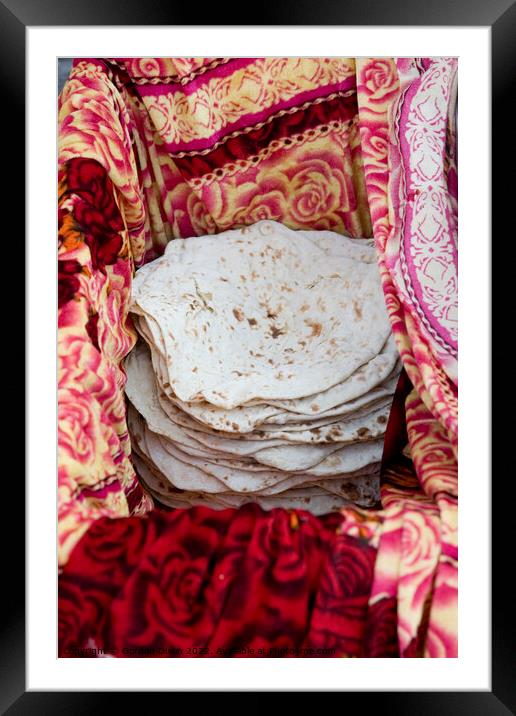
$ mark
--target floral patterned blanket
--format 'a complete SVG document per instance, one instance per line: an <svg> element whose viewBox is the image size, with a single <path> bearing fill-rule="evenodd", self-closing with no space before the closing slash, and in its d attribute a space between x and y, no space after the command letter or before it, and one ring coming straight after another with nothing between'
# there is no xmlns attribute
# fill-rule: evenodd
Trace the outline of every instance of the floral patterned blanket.
<svg viewBox="0 0 516 716"><path fill-rule="evenodd" d="M457 656L457 172L455 112L457 61L452 58L331 58L110 58L77 60L59 99L59 178L58 313L60 652L63 656ZM254 505L218 512L202 508L169 512L156 506L142 488L133 467L125 414L123 360L137 340L127 310L132 278L137 267L161 254L168 241L251 224L266 217L296 229L330 229L345 235L375 238L387 308L405 369L389 421L382 480L382 510L348 509L319 519L303 511L263 511Z"/></svg>

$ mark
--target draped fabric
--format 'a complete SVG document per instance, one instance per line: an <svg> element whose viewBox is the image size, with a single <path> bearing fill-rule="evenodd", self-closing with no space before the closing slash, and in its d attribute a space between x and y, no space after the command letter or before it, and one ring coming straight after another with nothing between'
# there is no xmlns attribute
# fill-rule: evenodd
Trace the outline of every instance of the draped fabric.
<svg viewBox="0 0 516 716"><path fill-rule="evenodd" d="M59 99L58 390L59 403L58 504L60 655L65 656L457 656L457 539L456 129L454 123L456 61L448 58L395 60L386 58L119 58L77 60ZM295 229L330 229L349 236L374 236L388 311L408 379L398 393L388 426L389 444L406 435L408 448L384 461L381 511L349 509L319 519L302 511L263 511L254 505L218 512L203 508L167 511L155 506L140 484L133 467L125 414L123 360L137 340L127 311L132 277L139 266L161 254L168 241L248 225L267 217Z"/></svg>
<svg viewBox="0 0 516 716"><path fill-rule="evenodd" d="M245 656L396 656L395 601L368 625L368 597L374 566L375 550L366 542L338 533L339 516L334 514L318 519L307 513L276 510L270 515L251 503L238 510L217 511L202 507L163 513L155 510L146 519L98 520L72 553L60 591L60 654L64 656L96 655L101 648L103 656L190 656L194 657Z"/></svg>
<svg viewBox="0 0 516 716"><path fill-rule="evenodd" d="M458 498L457 469L458 418L457 387L457 163L455 112L457 91L457 60L453 58L408 58L396 60L399 88L392 101L378 108L371 99L366 80L370 60L358 60L358 98L362 129L364 170L382 281L393 332L407 375L415 388L406 399L406 417L411 459L419 482L413 494L399 493L392 484L393 470L384 475L382 498L385 537L380 543L370 603L395 591L398 599L398 633L401 655L412 656L419 625L427 630L422 654L436 657L457 656L457 502ZM381 587L384 564L387 571L388 581Z"/></svg>

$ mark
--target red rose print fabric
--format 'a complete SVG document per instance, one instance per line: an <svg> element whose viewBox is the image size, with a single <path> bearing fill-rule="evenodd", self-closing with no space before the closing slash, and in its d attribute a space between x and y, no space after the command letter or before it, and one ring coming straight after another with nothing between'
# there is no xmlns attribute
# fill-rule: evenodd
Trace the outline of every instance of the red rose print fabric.
<svg viewBox="0 0 516 716"><path fill-rule="evenodd" d="M78 59L59 99L58 363L59 433L58 511L60 655L130 657L289 657L320 656L383 657L456 656L457 538L456 387L454 329L454 275L440 272L431 248L453 252L456 209L455 127L451 124L455 65L445 59L333 58L108 58ZM168 241L244 226L269 217L295 229L330 229L347 236L375 237L386 302L405 370L389 423L380 510L349 509L319 518L301 511L263 511L255 505L220 512L202 508L168 511L156 506L141 486L133 466L125 413L123 360L137 340L127 311L132 279L138 267L161 254ZM420 187L407 189L405 178L417 151L410 131L426 120L433 134L418 167L434 167L443 211L425 219L416 201L409 223L404 222L405 188L414 200L427 189L424 169L419 177ZM423 281L425 259L431 261L433 287ZM427 242L409 231L422 224ZM432 233L438 220L446 230Z"/></svg>
<svg viewBox="0 0 516 716"><path fill-rule="evenodd" d="M204 507L168 512L154 511L145 518L99 519L74 550L60 583L60 656L101 655L105 656L266 657L392 656L396 654L395 603L385 604L368 620L368 599L376 551L363 541L339 533L340 516L330 515L318 520L307 512L290 513L280 509L269 515L251 503L238 510L215 511Z"/></svg>

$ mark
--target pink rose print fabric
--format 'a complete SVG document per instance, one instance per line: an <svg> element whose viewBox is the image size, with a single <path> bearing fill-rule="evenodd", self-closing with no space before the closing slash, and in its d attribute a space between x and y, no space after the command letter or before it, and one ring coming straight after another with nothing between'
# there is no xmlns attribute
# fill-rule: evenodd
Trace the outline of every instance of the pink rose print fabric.
<svg viewBox="0 0 516 716"><path fill-rule="evenodd" d="M264 650L285 647L284 656L301 655L304 647L320 648L323 656L378 657L453 657L457 655L457 249L456 60L452 58L94 58L77 60L59 99L58 372L59 419L58 506L60 656L90 656L92 645L119 657L154 653L124 654L123 648L169 647L162 656L186 656L190 648L220 649L220 656L240 656L238 646ZM245 226L268 217L295 229L328 229L354 237L374 237L387 309L404 367L388 426L382 476L382 504L379 510L346 509L320 518L298 511L263 511L251 504L238 510L164 510L143 489L133 466L125 413L123 361L137 340L127 309L134 271L162 253L168 241Z"/></svg>

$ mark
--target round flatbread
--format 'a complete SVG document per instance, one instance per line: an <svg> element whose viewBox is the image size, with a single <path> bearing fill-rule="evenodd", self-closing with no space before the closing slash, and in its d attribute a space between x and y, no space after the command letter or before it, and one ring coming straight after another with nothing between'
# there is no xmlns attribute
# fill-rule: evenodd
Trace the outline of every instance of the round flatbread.
<svg viewBox="0 0 516 716"><path fill-rule="evenodd" d="M333 511L337 511L350 504L359 504L363 507L370 507L375 505L377 501L377 493L373 489L368 495L365 491L360 496L358 492L350 493L356 495L363 502L359 503L343 496L332 494L319 487L313 487L289 491L279 495L267 496L215 494L196 492L182 492L177 490L164 479L142 459L137 456L133 456L133 460L139 475L145 486L154 498L163 504L173 508L183 508L202 505L215 509L237 508L249 502L254 502L258 504L265 510L277 508L306 510L316 515L326 514Z"/></svg>
<svg viewBox="0 0 516 716"><path fill-rule="evenodd" d="M242 441L231 439L219 438L200 433L196 435L185 428L171 422L159 403L153 373L148 363L139 362L134 355L126 364L127 381L126 386L127 395L136 408L144 417L152 431L162 435L182 445L189 445L195 448L194 439L198 444L212 443L205 446L227 455L252 455L255 461L274 468L291 472L312 470L317 464L322 463L316 474L334 474L338 472L352 472L381 459L382 441L378 439L339 447L339 443L321 444L293 444L287 440ZM339 453L337 461L327 461L328 457L335 452Z"/></svg>
<svg viewBox="0 0 516 716"><path fill-rule="evenodd" d="M218 235L170 241L163 256L139 269L134 279L131 310L145 319L154 342L162 346L170 387L179 400L186 402L207 402L227 410L257 400L280 400L297 399L323 391L345 380L380 353L390 333L374 248L334 233L293 231L275 222L262 221L243 231L233 230Z"/></svg>

